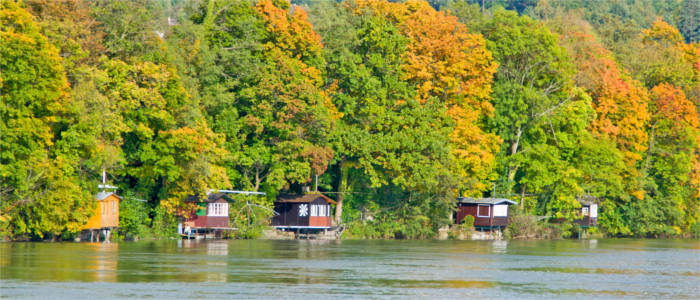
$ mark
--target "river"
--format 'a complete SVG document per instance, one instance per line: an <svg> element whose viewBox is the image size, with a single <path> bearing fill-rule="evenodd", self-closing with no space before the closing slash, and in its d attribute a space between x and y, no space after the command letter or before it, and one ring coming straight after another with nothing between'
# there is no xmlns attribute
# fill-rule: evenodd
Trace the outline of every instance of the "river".
<svg viewBox="0 0 700 300"><path fill-rule="evenodd" d="M700 299L700 242L696 240L658 240L603 239L597 240L520 241L399 241L393 240L291 241L241 240L206 241L149 241L110 243L0 243L0 298L76 299L145 298L167 299L216 298L297 298L320 299L332 298L429 299L469 299L473 298L524 299L567 298L581 299L602 298Z"/></svg>

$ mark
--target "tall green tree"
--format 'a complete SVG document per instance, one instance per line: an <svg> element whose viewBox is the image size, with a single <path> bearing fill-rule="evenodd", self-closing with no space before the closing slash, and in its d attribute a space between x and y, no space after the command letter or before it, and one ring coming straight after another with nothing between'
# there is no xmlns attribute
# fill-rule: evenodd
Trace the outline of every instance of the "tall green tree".
<svg viewBox="0 0 700 300"><path fill-rule="evenodd" d="M386 221L396 224L414 224L430 232L439 221L436 216L446 217L449 210L448 201L456 195L449 190L456 187L455 176L449 172L453 160L450 151L448 134L452 129L452 123L445 113L444 107L435 98L428 98L425 103L418 102L416 86L404 81L404 58L408 40L395 25L380 16L371 13L359 14L343 6L323 6L315 9L330 12L316 17L315 26L325 40L325 49L327 82L332 92L333 102L341 115L332 137L336 157L333 166L338 193L335 218L338 223L342 220L344 201L349 197L365 206L373 206L372 201L362 201L368 198L383 206L392 207L392 211L384 215ZM389 236L405 235L409 232L418 233L405 225L386 229ZM414 211L421 203L442 212L430 216L430 209L423 211ZM364 191L363 187L368 187L370 194L378 193L377 198L367 195L354 197L352 191Z"/></svg>
<svg viewBox="0 0 700 300"><path fill-rule="evenodd" d="M64 232L75 232L87 218L90 207L90 196L77 180L74 167L69 159L56 150L55 145L60 141L62 132L65 128L66 109L70 104L69 88L58 51L42 34L29 13L13 1L1 1L0 6L0 91L0 197L0 231L5 235L20 237L55 237Z"/></svg>
<svg viewBox="0 0 700 300"><path fill-rule="evenodd" d="M193 8L189 18L193 21L191 35L201 46L193 51L199 51L205 57L197 60L199 65L193 73L199 78L199 95L212 128L226 136L226 148L232 155L227 163L228 174L237 187L256 190L263 189L274 194L282 188L290 188L290 184L308 182L315 175L323 174L333 153L327 143L327 136L335 118L334 108L330 100L321 87L323 83L319 68L323 65L320 39L306 19L304 9L296 8L292 13L289 4L282 1L261 1L254 5L248 1L212 1L203 2Z"/></svg>

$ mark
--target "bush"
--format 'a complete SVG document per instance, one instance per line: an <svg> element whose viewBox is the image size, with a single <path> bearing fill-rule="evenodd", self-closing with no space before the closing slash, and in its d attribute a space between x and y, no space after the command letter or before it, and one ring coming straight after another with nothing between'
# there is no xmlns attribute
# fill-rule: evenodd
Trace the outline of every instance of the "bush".
<svg viewBox="0 0 700 300"><path fill-rule="evenodd" d="M460 223L460 226L464 228L462 229L469 229L473 228L474 222L475 220L473 216L471 215L466 215L462 220Z"/></svg>
<svg viewBox="0 0 700 300"><path fill-rule="evenodd" d="M150 227L151 220L149 216L150 209L146 203L136 200L131 194L127 194L120 202L119 207L119 235L123 238L133 238L137 237L141 238L153 235L152 234Z"/></svg>
<svg viewBox="0 0 700 300"><path fill-rule="evenodd" d="M152 224L153 234L157 237L177 237L177 226L178 222L177 218L173 215L167 213L166 209L159 204L154 211L154 215Z"/></svg>

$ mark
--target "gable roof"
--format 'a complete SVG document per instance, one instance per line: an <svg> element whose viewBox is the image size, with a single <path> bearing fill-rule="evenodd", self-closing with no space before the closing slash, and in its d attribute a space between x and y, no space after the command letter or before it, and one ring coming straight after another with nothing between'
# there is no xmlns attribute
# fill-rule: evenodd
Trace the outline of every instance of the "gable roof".
<svg viewBox="0 0 700 300"><path fill-rule="evenodd" d="M121 200L122 198L115 193L113 192L109 192L101 191L97 193L96 198L99 201L105 200L107 198L112 195L113 195L119 199Z"/></svg>
<svg viewBox="0 0 700 300"><path fill-rule="evenodd" d="M185 202L198 202L211 203L223 198L224 199L228 202L232 202L233 200L227 194L223 193L210 193L205 199L201 199L201 198L195 195L191 195L186 197Z"/></svg>
<svg viewBox="0 0 700 300"><path fill-rule="evenodd" d="M296 195L284 194L278 195L275 202L288 203L306 203L311 202L319 198L323 198L325 201L331 204L336 204L336 202L330 198L320 193L316 194L312 193L308 193L310 194Z"/></svg>
<svg viewBox="0 0 700 300"><path fill-rule="evenodd" d="M473 204L487 204L491 205L504 204L514 205L518 203L516 202L508 199L502 198L482 198L464 197L460 197L457 199L458 203Z"/></svg>

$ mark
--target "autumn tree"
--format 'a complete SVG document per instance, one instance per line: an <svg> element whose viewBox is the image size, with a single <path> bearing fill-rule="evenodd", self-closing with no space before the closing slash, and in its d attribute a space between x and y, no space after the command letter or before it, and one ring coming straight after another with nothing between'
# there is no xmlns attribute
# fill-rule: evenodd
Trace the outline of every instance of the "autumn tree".
<svg viewBox="0 0 700 300"><path fill-rule="evenodd" d="M254 5L247 1L215 1L211 0L193 7L190 16L192 30L186 36L196 41L198 47L191 49L202 56L194 58L196 67L190 75L198 81L197 96L204 107L209 122L215 132L224 134L226 138L225 148L233 155L226 162L229 176L238 188L258 190L263 189L273 195L282 188L289 188L291 184L304 184L314 176L323 174L333 153L327 145L327 136L333 122L335 109L327 95L321 88L323 82L319 68L323 65L320 38L312 29L302 8L297 8L291 13L289 3L282 1L261 1Z"/></svg>
<svg viewBox="0 0 700 300"><path fill-rule="evenodd" d="M700 119L697 106L687 99L681 89L668 84L661 84L651 89L653 116L651 120L649 149L644 164L644 171L648 173L652 181L647 186L648 204L638 210L639 214L636 219L639 224L638 233L654 235L665 234L679 234L686 231L697 223L699 211L700 198L693 196L696 192L697 186L692 183L691 173L695 164L697 164L698 134L700 134ZM657 209L648 209L652 205Z"/></svg>
<svg viewBox="0 0 700 300"><path fill-rule="evenodd" d="M56 144L60 141L62 132L65 128L64 117L67 113L66 109L70 104L69 88L58 51L42 34L29 13L13 1L0 1L0 94L0 190L0 222L2 235L33 237L55 237L65 232L76 232L87 218L91 205L89 193L77 180L72 162L56 150Z"/></svg>
<svg viewBox="0 0 700 300"><path fill-rule="evenodd" d="M495 157L500 141L496 135L483 131L485 119L493 113L493 107L489 101L492 78L497 66L480 35L469 32L464 24L458 23L457 18L443 11L437 11L424 1L408 1L404 3L392 3L384 1L355 1L357 11L367 7L394 23L408 39L406 51L402 56L404 74L402 79L418 87L416 98L423 102L432 97L442 103L455 124L450 136L452 153L457 159L454 172L460 174L466 181L461 189L470 194L477 194L489 187L485 183L491 176Z"/></svg>
<svg viewBox="0 0 700 300"><path fill-rule="evenodd" d="M416 85L405 80L404 57L409 41L392 22L372 12L358 13L351 6L326 4L314 7L314 26L324 39L327 82L333 101L341 116L330 139L336 154L329 178L338 192L335 216L336 222L362 211L373 214L394 225L376 229L378 236L414 236L429 235L438 224L443 224L454 195L449 188L456 188L455 176L450 172L452 160L449 149L448 137L452 124L445 114L444 106L433 97L420 102ZM394 207L384 212L376 212L376 207Z"/></svg>

